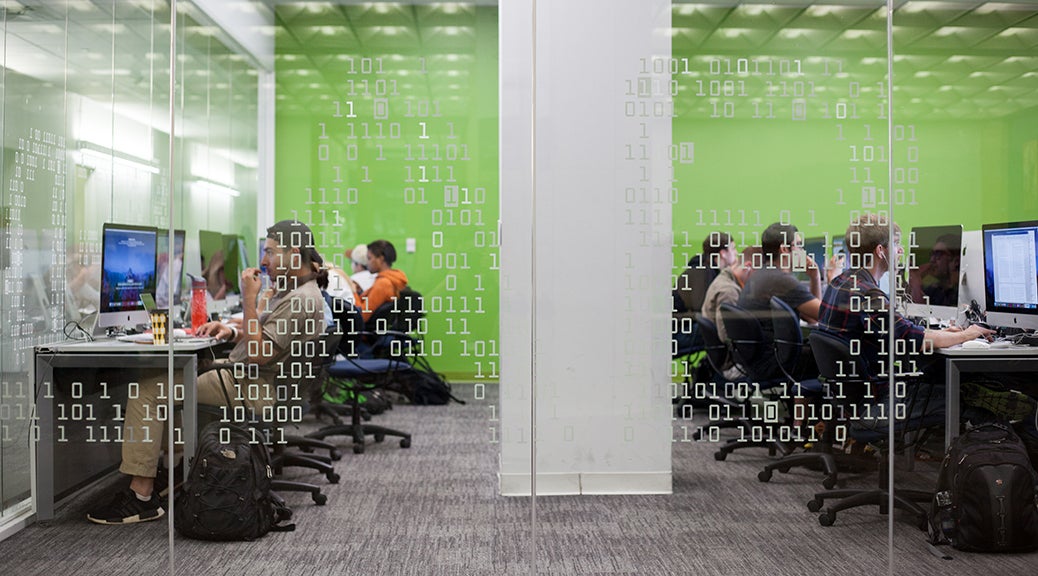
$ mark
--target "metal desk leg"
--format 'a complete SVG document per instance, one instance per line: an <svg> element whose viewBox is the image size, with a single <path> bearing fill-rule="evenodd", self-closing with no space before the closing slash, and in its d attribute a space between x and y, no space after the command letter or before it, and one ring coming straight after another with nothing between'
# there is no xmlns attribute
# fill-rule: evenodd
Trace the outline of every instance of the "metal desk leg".
<svg viewBox="0 0 1038 576"><path fill-rule="evenodd" d="M54 427L53 404L53 369L48 356L39 355L36 362L35 396L38 434L36 438L36 521L52 520L54 516Z"/></svg>
<svg viewBox="0 0 1038 576"><path fill-rule="evenodd" d="M186 479L195 450L197 434L197 356L190 355L182 368L183 381L185 387L182 411L183 428L182 432L183 436L185 465L183 469Z"/></svg>
<svg viewBox="0 0 1038 576"><path fill-rule="evenodd" d="M953 359L949 358L946 361L946 416L945 451L951 446L951 442L959 435L960 403L960 372L958 367Z"/></svg>

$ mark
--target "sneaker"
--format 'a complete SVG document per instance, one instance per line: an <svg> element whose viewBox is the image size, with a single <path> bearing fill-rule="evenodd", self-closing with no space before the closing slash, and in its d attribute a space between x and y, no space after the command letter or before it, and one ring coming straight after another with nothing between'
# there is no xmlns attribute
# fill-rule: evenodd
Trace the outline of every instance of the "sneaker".
<svg viewBox="0 0 1038 576"><path fill-rule="evenodd" d="M128 487L120 491L106 504L88 512L87 519L92 522L100 524L128 524L158 519L164 515L164 510L161 505L161 500L153 493L148 501L141 501L129 487Z"/></svg>

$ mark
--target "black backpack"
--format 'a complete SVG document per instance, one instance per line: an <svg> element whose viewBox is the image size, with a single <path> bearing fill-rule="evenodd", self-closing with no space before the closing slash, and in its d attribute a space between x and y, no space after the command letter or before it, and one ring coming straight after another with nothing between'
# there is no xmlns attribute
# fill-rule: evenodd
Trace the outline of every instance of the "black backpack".
<svg viewBox="0 0 1038 576"><path fill-rule="evenodd" d="M295 528L292 524L281 526L277 524L291 518L291 511L280 497L270 491L272 472L269 454L261 433L230 423L216 421L206 425L201 431L196 452L188 477L175 501L174 512L174 526L182 536L204 540L227 541L252 540L260 537L271 531L290 531Z"/></svg>
<svg viewBox="0 0 1038 576"><path fill-rule="evenodd" d="M392 382L388 388L406 397L410 403L418 405L442 405L447 404L452 400L460 404L466 403L452 395L450 385L443 376L429 369L425 369L420 366L414 366L415 369L394 373Z"/></svg>
<svg viewBox="0 0 1038 576"><path fill-rule="evenodd" d="M1004 552L1030 551L1038 548L1038 475L1031 465L1024 445L1010 427L999 423L979 425L955 439L943 461L929 517L930 543L935 544L951 544L954 548L967 551Z"/></svg>

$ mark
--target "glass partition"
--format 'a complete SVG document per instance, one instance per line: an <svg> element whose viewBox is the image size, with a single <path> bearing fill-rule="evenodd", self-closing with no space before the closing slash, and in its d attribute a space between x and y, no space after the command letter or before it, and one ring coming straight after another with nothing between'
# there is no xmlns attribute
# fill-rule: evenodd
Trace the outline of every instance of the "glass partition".
<svg viewBox="0 0 1038 576"><path fill-rule="evenodd" d="M89 339L106 337L98 317L123 304L139 308L136 292L155 292L159 282L170 278L162 269L172 258L160 249L170 228L183 231L183 264L163 268L199 274L198 229L213 229L245 239L245 252L256 254L258 66L199 10L181 1L174 19L168 1L9 2L3 5L3 312L0 420L0 528L6 533L34 512L40 525L20 538L46 537L39 530L53 529L66 534L85 522L85 515L125 485L113 476L131 432L123 428L127 396L154 377L166 382L165 351L156 348L155 362L111 363L93 353L68 357L76 340L89 347ZM124 238L152 238L153 258L118 266L116 260L131 258L114 233L103 234L104 224L128 227ZM178 326L187 309L183 279L176 276L164 289L171 322ZM176 84L170 97L170 30L176 29ZM171 558L161 554L140 561L144 570L164 570ZM117 326L140 330L129 318L112 322ZM149 415L152 420L167 422L165 410ZM3 561L18 564L16 547ZM171 130L171 104L175 115L175 130ZM166 522L154 524L164 534Z"/></svg>

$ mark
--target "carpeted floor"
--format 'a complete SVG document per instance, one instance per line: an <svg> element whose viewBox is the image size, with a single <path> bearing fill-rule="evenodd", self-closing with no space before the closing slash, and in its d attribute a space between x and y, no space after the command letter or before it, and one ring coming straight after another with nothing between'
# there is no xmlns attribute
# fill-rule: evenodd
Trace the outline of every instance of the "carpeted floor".
<svg viewBox="0 0 1038 576"><path fill-rule="evenodd" d="M251 543L212 543L175 539L175 575L474 575L531 574L530 499L497 496L497 449L487 441L487 423L497 392L488 388L486 400L474 401L471 387L459 385L456 392L470 403L437 408L399 405L376 420L414 433L414 445L405 451L390 439L358 456L347 450L337 466L342 482L326 486L327 506L314 506L306 494L286 494L295 511L296 532L271 534ZM757 470L769 459L765 450L738 451L723 462L714 461L712 444L676 441L673 448L674 495L543 497L537 499L537 574L594 574L778 576L888 574L887 520L871 507L840 513L835 527L822 527L804 505L820 487L819 473L803 470L777 475L766 485L756 479ZM165 522L113 527L92 525L84 519L85 508L120 479L112 478L68 501L48 525L34 524L0 544L0 575L114 575L169 574L168 534ZM1031 575L1038 564L1038 555L980 555L952 551L955 560L941 560L926 550L923 533L906 521L898 521L894 541L894 575L970 574ZM908 479L924 486L932 482L935 464L922 461ZM863 474L846 478L849 486L869 486L875 477ZM297 478L323 483L323 476L303 474Z"/></svg>

